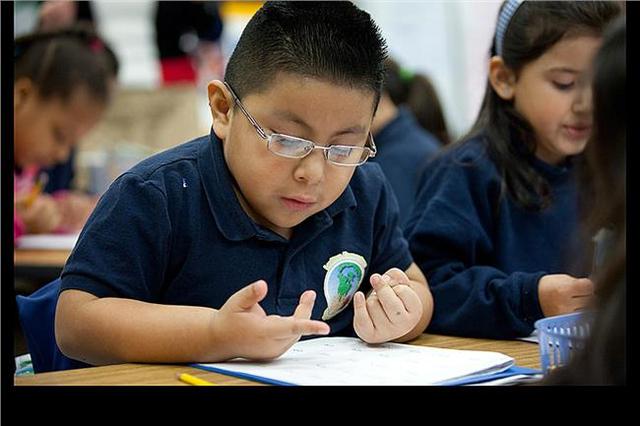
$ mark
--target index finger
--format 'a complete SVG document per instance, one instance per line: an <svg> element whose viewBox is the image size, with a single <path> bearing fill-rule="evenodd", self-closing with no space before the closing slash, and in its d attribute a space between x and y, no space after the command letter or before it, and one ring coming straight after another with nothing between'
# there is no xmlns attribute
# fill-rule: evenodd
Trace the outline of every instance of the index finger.
<svg viewBox="0 0 640 426"><path fill-rule="evenodd" d="M293 315L293 317L300 319L310 319L315 301L316 295L315 291L311 290L307 290L301 295L299 303Z"/></svg>
<svg viewBox="0 0 640 426"><path fill-rule="evenodd" d="M294 317L268 316L264 332L269 336L279 339L311 335L327 335L330 331L330 327L325 322L307 319L302 319Z"/></svg>

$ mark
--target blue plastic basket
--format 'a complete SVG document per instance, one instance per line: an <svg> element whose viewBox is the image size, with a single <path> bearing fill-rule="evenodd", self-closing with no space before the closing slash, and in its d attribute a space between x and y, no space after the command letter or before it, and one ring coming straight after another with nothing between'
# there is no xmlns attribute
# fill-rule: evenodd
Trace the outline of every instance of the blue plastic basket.
<svg viewBox="0 0 640 426"><path fill-rule="evenodd" d="M540 359L543 372L547 372L553 369L567 364L576 353L583 349L586 341L590 334L590 330L593 322L593 314L585 312L581 312L571 314L549 317L536 321L534 325L538 332Z"/></svg>

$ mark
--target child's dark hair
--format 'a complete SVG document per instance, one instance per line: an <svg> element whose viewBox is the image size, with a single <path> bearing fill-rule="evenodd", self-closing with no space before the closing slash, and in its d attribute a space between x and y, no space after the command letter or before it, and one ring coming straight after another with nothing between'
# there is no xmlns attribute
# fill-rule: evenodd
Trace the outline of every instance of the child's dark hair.
<svg viewBox="0 0 640 426"><path fill-rule="evenodd" d="M605 34L603 43L594 61L593 99L594 103L594 131L585 152L590 178L587 183L594 185L596 198L586 223L586 234L592 235L598 229L605 226L613 231L612 240L601 268L592 276L598 297L596 301L597 314L595 322L591 328L591 335L584 349L573 358L568 366L554 370L544 379L543 384L609 384L622 385L626 384L626 236L626 101L626 24L624 16L617 19Z"/></svg>
<svg viewBox="0 0 640 426"><path fill-rule="evenodd" d="M525 65L538 58L565 36L588 35L601 35L606 25L621 13L621 6L615 2L605 1L524 1L517 9L509 22L504 35L501 54L504 64L517 75ZM536 146L533 130L523 117L515 111L512 101L506 101L499 97L488 82L479 114L471 130L463 139L467 139L482 134L486 136L488 151L502 175L506 191L518 204L527 209L542 210L552 202L548 181L533 168L528 159L534 154ZM496 40L494 39L490 54L496 56Z"/></svg>
<svg viewBox="0 0 640 426"><path fill-rule="evenodd" d="M66 101L77 87L86 87L94 100L107 104L110 93L108 80L116 77L119 69L118 61L114 53L104 41L100 39L89 26L78 24L71 27L54 31L33 33L17 38L14 43L14 60L15 79L28 78L37 86L39 95L45 99L56 97Z"/></svg>
<svg viewBox="0 0 640 426"><path fill-rule="evenodd" d="M587 162L590 167L594 182L597 208L592 211L593 221L600 224L617 227L624 221L624 205L625 201L624 186L626 169L620 166L625 164L626 150L626 119L625 98L626 86L626 20L621 16L607 32L605 41L594 62L593 103L595 122L591 141L585 151ZM602 203L602 198L609 201Z"/></svg>
<svg viewBox="0 0 640 426"><path fill-rule="evenodd" d="M592 185L595 199L586 224L588 234L592 235L603 226L614 231L619 240L624 240L626 229L626 127L627 123L626 104L626 20L621 16L606 33L604 42L594 61L593 101L594 115L594 129L591 140L585 151L588 181ZM616 263L614 258L609 264L610 268L603 270L603 276L614 275L615 268L611 267ZM625 244L622 242L620 252L626 253ZM624 274L624 270L617 270L618 277ZM602 281L614 281L609 278ZM599 296L606 297L606 293Z"/></svg>
<svg viewBox="0 0 640 426"><path fill-rule="evenodd" d="M349 2L266 2L248 22L227 65L225 79L240 98L267 89L277 73L284 72L311 77L347 86L369 90L375 94L373 108L377 108L384 77L384 67L383 62L386 57L386 44L370 15Z"/></svg>
<svg viewBox="0 0 640 426"><path fill-rule="evenodd" d="M435 89L429 78L424 75L414 73L400 67L398 63L388 58L385 62L386 75L384 87L395 105L405 105L412 111L420 125L435 136L445 145L450 144L450 138L442 108L439 98Z"/></svg>

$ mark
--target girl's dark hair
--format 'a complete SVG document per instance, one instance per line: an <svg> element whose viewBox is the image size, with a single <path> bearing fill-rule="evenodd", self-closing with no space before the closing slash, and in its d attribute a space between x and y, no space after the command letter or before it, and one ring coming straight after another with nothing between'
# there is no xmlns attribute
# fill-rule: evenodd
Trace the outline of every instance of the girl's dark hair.
<svg viewBox="0 0 640 426"><path fill-rule="evenodd" d="M484 134L488 147L489 154L496 164L502 176L506 191L522 207L533 210L542 210L552 202L548 181L534 169L529 161L536 148L533 130L528 122L515 110L512 101L505 101L496 94L488 82L478 117L472 128L462 139L467 139ZM618 3L609 1L524 1L517 10L511 19L504 35L502 57L506 66L517 75L525 65L538 58L564 37L586 34L591 35L600 35L609 22L621 13L621 7ZM491 57L496 55L495 37L490 52Z"/></svg>
<svg viewBox="0 0 640 426"><path fill-rule="evenodd" d="M450 138L440 101L435 88L427 76L410 72L402 68L394 60L388 59L385 62L386 75L384 88L395 105L406 105L412 112L421 126L440 140L445 145L450 144Z"/></svg>
<svg viewBox="0 0 640 426"><path fill-rule="evenodd" d="M592 186L595 197L586 225L585 237L593 234L603 227L611 230L612 236L602 266L593 277L598 298L596 302L597 314L587 346L567 367L556 370L546 378L545 384L626 384L626 180L626 23L623 15L615 21L605 35L603 43L594 61L593 100L594 106L594 132L585 152L588 179L586 183Z"/></svg>
<svg viewBox="0 0 640 426"><path fill-rule="evenodd" d="M378 28L369 15L349 2L266 2L254 15L246 26L229 60L224 77L240 98L252 93L264 91L273 81L277 73L284 72L317 78L343 85L370 90L375 94L373 109L377 107L384 77L384 67L383 62L386 57L386 44Z"/></svg>
<svg viewBox="0 0 640 426"><path fill-rule="evenodd" d="M109 79L117 76L119 66L117 58L107 44L97 36L90 26L79 24L61 30L33 33L17 38L14 42L14 60L15 79L28 78L37 86L40 96L46 99L58 97L65 101L69 99L75 88L82 86L86 87L94 99L105 104L109 97Z"/></svg>

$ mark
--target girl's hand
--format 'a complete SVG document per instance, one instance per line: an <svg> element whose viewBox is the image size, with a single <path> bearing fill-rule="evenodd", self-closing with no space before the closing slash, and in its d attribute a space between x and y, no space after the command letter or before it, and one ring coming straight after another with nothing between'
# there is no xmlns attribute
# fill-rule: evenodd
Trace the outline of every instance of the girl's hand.
<svg viewBox="0 0 640 426"><path fill-rule="evenodd" d="M589 278L576 278L566 274L551 274L543 276L539 281L538 288L539 301L541 309L545 317L553 316L571 313L586 308L593 298L594 292L594 284Z"/></svg>
<svg viewBox="0 0 640 426"><path fill-rule="evenodd" d="M94 197L65 191L64 194L55 194L55 199L59 210L62 216L62 220L60 226L60 231L65 232L74 232L78 231L83 227L91 213L95 207L97 202L97 197Z"/></svg>
<svg viewBox="0 0 640 426"><path fill-rule="evenodd" d="M16 209L25 225L26 232L31 234L44 233L51 233L59 226L62 220L62 215L58 208L57 204L53 197L46 195L40 195L30 204L20 202L16 203Z"/></svg>

